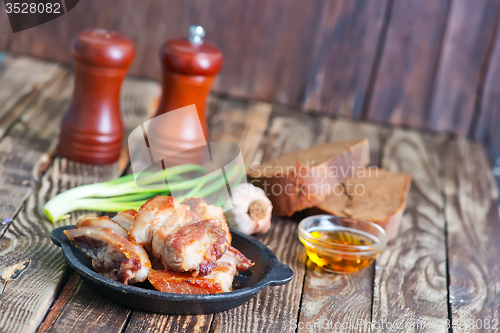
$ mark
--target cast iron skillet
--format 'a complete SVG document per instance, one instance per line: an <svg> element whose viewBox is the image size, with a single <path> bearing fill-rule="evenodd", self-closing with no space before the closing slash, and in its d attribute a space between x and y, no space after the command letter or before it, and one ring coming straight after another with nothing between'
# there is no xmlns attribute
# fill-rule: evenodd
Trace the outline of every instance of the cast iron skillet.
<svg viewBox="0 0 500 333"><path fill-rule="evenodd" d="M206 295L190 295L163 293L156 290L147 282L130 286L104 277L94 272L90 264L81 251L71 244L62 231L71 229L75 226L63 226L51 231L51 238L54 244L61 247L65 258L69 265L79 273L87 284L99 294L117 303L136 309L165 314L204 314L220 312L236 307L248 301L259 291L269 286L283 285L291 281L294 273L289 267L279 262L273 252L263 244L251 237L231 229L232 237L232 245L239 250L255 264L247 271L237 276L233 283L233 291L225 293Z"/></svg>

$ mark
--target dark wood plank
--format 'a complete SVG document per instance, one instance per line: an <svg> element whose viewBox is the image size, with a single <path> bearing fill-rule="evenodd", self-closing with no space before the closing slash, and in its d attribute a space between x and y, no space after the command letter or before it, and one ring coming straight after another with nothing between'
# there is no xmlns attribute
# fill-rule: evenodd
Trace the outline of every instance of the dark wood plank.
<svg viewBox="0 0 500 333"><path fill-rule="evenodd" d="M298 109L280 105L274 105L268 132L268 140L266 143L266 150L264 151L263 162L278 157L279 155L300 149L306 149L325 136L322 133L323 124L321 116L301 113Z"/></svg>
<svg viewBox="0 0 500 333"><path fill-rule="evenodd" d="M500 131L497 130L500 126L500 116L497 111L500 107L500 82L498 79L500 76L500 32L500 27L497 27L496 38L487 72L479 106L478 114L476 114L477 120L474 128L471 128L471 133L473 138L487 144L489 149L494 149L496 156L500 156Z"/></svg>
<svg viewBox="0 0 500 333"><path fill-rule="evenodd" d="M42 90L36 100L29 104L28 108L24 111L22 117L11 126L8 133L0 140L0 159L2 166L0 173L0 221L4 221L0 225L0 236L33 190L40 176L46 169L55 150L59 131L60 122L72 92L72 78L62 71L49 86Z"/></svg>
<svg viewBox="0 0 500 333"><path fill-rule="evenodd" d="M51 230L56 227L76 223L76 216L83 212L75 212L70 219L54 223L48 222L41 212L43 204L56 193L81 184L92 183L117 177L117 164L102 167L83 165L57 158L53 165L42 177L36 192L30 196L26 204L0 240L0 255L3 259L0 263L0 271L19 262L29 259L31 264L19 277L7 285L2 295L0 318L0 326L4 331L13 332L34 332L40 324L65 280L69 270L63 259L60 249L51 243L49 235Z"/></svg>
<svg viewBox="0 0 500 333"><path fill-rule="evenodd" d="M246 2L226 1L214 1L209 7L208 13L201 21L203 25L206 21L209 38L219 45L225 57L225 65L214 85L214 90L228 93L233 96L249 97L269 101L298 105L302 103L308 72L313 65L314 44L320 28L321 18L329 1L315 0L304 2L293 2L278 0L267 1L263 0Z"/></svg>
<svg viewBox="0 0 500 333"><path fill-rule="evenodd" d="M383 43L381 35L384 24L385 15L389 1L383 0L369 1L356 1L343 0L339 1L329 1L323 10L321 28L314 37L316 44L314 65L309 69L303 107L309 109L356 118L360 118L367 99L370 78L375 62L376 55L379 43Z"/></svg>
<svg viewBox="0 0 500 333"><path fill-rule="evenodd" d="M12 34L7 51L22 54L33 56L39 58L61 62L70 63L71 58L70 49L71 40L81 31L87 28L97 27L104 28L116 18L113 12L118 13L120 8L117 1L110 0L108 6L96 5L97 2L92 3L87 1L85 5L79 4L65 15L61 16L56 19L33 28Z"/></svg>
<svg viewBox="0 0 500 333"><path fill-rule="evenodd" d="M272 105L267 103L228 99L226 100L222 99L218 101L218 108L216 113L209 119L210 139L212 141L231 142L236 144L240 147L246 167L249 168L251 163L261 161L264 152L259 143L264 142L263 138L268 125L268 121L272 110Z"/></svg>
<svg viewBox="0 0 500 333"><path fill-rule="evenodd" d="M70 276L68 280L65 284L62 290L55 301L52 305L47 315L42 323L38 328L37 332L47 332L60 314L62 310L66 305L70 299L70 298L74 296L77 287L81 280L80 276L77 272L73 271Z"/></svg>
<svg viewBox="0 0 500 333"><path fill-rule="evenodd" d="M439 58L440 47L445 29L448 10L450 0L422 0L420 1L394 1L381 61L378 70L372 96L367 114L367 119L374 121L388 122L392 124L421 127L425 125L426 112L429 105L432 92L432 85Z"/></svg>
<svg viewBox="0 0 500 333"><path fill-rule="evenodd" d="M385 251L380 254L376 262L372 318L374 332L448 332L447 323L448 318L444 206L442 182L443 168L441 157L444 152L443 138L424 135L417 132L394 129L388 138L383 150L382 167L391 171L408 173L414 178L407 200L406 208L398 235L388 245ZM382 323L391 323L392 327L383 326Z"/></svg>
<svg viewBox="0 0 500 333"><path fill-rule="evenodd" d="M313 36L316 34L324 6L328 1L318 0L290 3L282 0L242 2L233 0L189 1L157 1L109 0L105 4L98 0L85 0L85 6L81 3L62 17L30 30L18 32L12 36L10 51L65 62L70 62L69 48L71 39L82 30L89 27L99 27L118 31L128 36L134 41L137 51L135 60L131 67L131 73L156 79L160 78L158 51L161 45L168 39L186 35L190 24L202 24L206 29L208 39L220 47L225 57L225 64L221 74L214 85L214 90L236 95L299 104L304 90L308 69L311 64L313 48Z"/></svg>
<svg viewBox="0 0 500 333"><path fill-rule="evenodd" d="M362 271L348 275L332 274L322 270L309 260L308 260L299 320L297 323L297 332L311 332L312 328L316 332L331 332L336 329L339 330L343 327L354 329L353 332L370 332L370 327L373 278L374 263Z"/></svg>
<svg viewBox="0 0 500 333"><path fill-rule="evenodd" d="M40 93L43 88L51 84L54 79L61 75L64 71L59 64L45 62L26 57L17 57L9 55L5 55L1 61L0 72L0 85L2 88L0 91L0 139L8 129L18 118L27 107Z"/></svg>
<svg viewBox="0 0 500 333"><path fill-rule="evenodd" d="M453 132L463 136L467 136L476 105L477 91L482 87L494 39L494 34L500 8L500 2L493 0L480 0L472 2L465 0L457 0L452 3L447 24L447 28L442 48L442 52L434 89L434 96L430 110L430 114L426 125L433 130Z"/></svg>
<svg viewBox="0 0 500 333"><path fill-rule="evenodd" d="M445 172L446 213L448 236L448 260L450 280L449 293L453 328L454 332L489 332L494 331L494 326L498 327L500 315L500 289L500 263L498 259L500 232L500 222L497 203L498 191L485 152L480 145L461 140L449 142L444 158Z"/></svg>
<svg viewBox="0 0 500 333"><path fill-rule="evenodd" d="M80 280L78 276L72 275L68 284L73 290L69 291L65 288L62 293L63 301L71 302L71 306L65 306L57 317L53 318L53 312L52 310L38 331L39 332L94 332L98 331L103 332L119 332L123 331L130 310L122 306L108 300L98 294L81 281L74 283L75 280ZM54 321L52 326L44 327L49 324L48 319ZM57 309L59 298L52 309ZM70 299L66 299L70 295Z"/></svg>
<svg viewBox="0 0 500 333"><path fill-rule="evenodd" d="M5 89L0 95L0 134L9 129L6 136L0 140L0 147L2 167L0 171L0 222L0 235L32 191L41 174L45 171L57 145L58 136L61 119L69 104L73 89L73 75L57 65L21 57L8 59L0 77L0 82L12 89ZM138 114L143 113L143 118L154 113L160 91L157 83L143 83L144 80L128 79L124 82L122 107L124 120L126 129L124 141L132 129L139 124ZM124 155L127 156L125 147Z"/></svg>
<svg viewBox="0 0 500 333"><path fill-rule="evenodd" d="M213 315L183 316L173 316L161 315L139 311L134 311L129 324L125 332L129 333L138 332L176 332L209 333L210 327L212 321Z"/></svg>
<svg viewBox="0 0 500 333"><path fill-rule="evenodd" d="M315 332L330 332L335 329L339 330L346 325L359 325L347 327L355 328L355 332L370 332L369 323L371 319L372 297L374 263L368 268L356 273L347 275L333 274L323 271L309 260L305 279L301 305L300 317L297 324L298 332L309 332L311 327L315 327ZM365 137L369 139L371 156L371 165L379 166L385 131L381 126L365 123L356 123L345 120L332 121L325 117L323 121L323 132L325 136L325 142L336 141Z"/></svg>
<svg viewBox="0 0 500 333"><path fill-rule="evenodd" d="M148 119L154 116L158 107L161 95L161 87L157 82L149 80L127 77L122 86L121 91L121 102L122 118L124 125L123 146L119 161L119 170L124 171L127 167L129 162L128 141L128 137L131 131Z"/></svg>
<svg viewBox="0 0 500 333"><path fill-rule="evenodd" d="M207 39L219 45L225 56L225 66L214 84L214 91L240 97L246 97L304 107L314 111L430 129L447 130L464 135L472 122L475 127L476 120L473 116L477 88L481 90L483 78L487 76L496 82L497 75L487 74L490 46L494 18L498 13L497 0L482 0L478 2L442 0L404 1L383 0L337 1L319 0L289 3L284 0L242 2L233 0L187 0L182 2L173 0L157 1L109 0L105 4L98 0L87 0L85 5L80 4L62 17L27 31L4 34L0 25L0 48L4 45L12 52L71 63L69 48L71 40L76 34L88 27L97 27L115 30L130 37L136 45L136 58L130 69L130 73L156 79L160 79L160 64L157 53L162 43L168 39L185 35L190 23L202 24L207 30Z"/></svg>
<svg viewBox="0 0 500 333"><path fill-rule="evenodd" d="M325 117L322 121L326 123L323 127L322 133L325 137L324 142L346 140L361 138L367 138L369 142L370 154L370 166L380 166L381 160L381 152L384 145L390 132L390 128L375 124L363 121L359 122L355 122L350 120L341 118L334 120Z"/></svg>
<svg viewBox="0 0 500 333"><path fill-rule="evenodd" d="M2 9L0 12L0 51L3 51L7 49L9 40L11 38L12 34L12 30L9 23L6 11Z"/></svg>

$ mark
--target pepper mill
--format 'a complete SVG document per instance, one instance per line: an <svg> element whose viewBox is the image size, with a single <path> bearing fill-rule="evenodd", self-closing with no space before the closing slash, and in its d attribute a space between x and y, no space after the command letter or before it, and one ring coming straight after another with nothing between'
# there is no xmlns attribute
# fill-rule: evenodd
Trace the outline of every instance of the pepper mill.
<svg viewBox="0 0 500 333"><path fill-rule="evenodd" d="M69 159L84 163L101 165L116 162L120 154L123 135L123 126L120 109L120 89L128 68L134 57L134 47L132 42L125 37L114 32L100 29L82 31L73 41L71 51L75 64L75 85L72 101L63 119L58 149L60 155Z"/></svg>
<svg viewBox="0 0 500 333"><path fill-rule="evenodd" d="M160 51L160 57L163 67L163 94L156 116L184 107L194 104L198 114L187 112L175 112L175 117L169 118L168 130L159 141L163 141L165 150L170 151L186 151L183 156L184 162L199 162L199 156L200 150L192 149L191 156L187 150L205 145L208 140L208 131L205 113L205 107L207 96L215 77L222 67L223 59L222 54L218 47L203 40L206 31L200 26L190 26L189 31L189 37L185 38L169 40L162 47ZM202 132L195 129L201 121ZM163 135L157 131L155 135Z"/></svg>

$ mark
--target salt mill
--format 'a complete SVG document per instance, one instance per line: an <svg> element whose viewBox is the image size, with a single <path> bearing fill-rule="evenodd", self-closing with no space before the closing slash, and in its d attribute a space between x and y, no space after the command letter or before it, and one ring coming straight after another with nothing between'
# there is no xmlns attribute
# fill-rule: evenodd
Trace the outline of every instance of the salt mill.
<svg viewBox="0 0 500 333"><path fill-rule="evenodd" d="M134 57L134 47L132 42L125 37L114 32L99 29L82 31L73 41L71 51L75 64L75 87L72 101L63 119L58 150L60 155L69 159L84 163L95 164L106 164L116 162L120 154L123 135L123 126L120 109L120 89L128 68Z"/></svg>
<svg viewBox="0 0 500 333"><path fill-rule="evenodd" d="M205 113L205 106L208 94L212 84L223 63L222 53L217 46L203 40L206 31L200 26L190 26L188 38L175 39L167 41L160 50L160 57L163 67L163 95L156 116L190 105L195 104L199 119L191 119L194 114L176 116L173 122L169 124L168 137L164 142L169 143L172 151L191 148L200 146L201 142L206 143L208 139L208 131ZM193 129L193 123L201 122L202 133ZM191 162L195 162L197 156L193 156ZM187 158L191 158L188 153Z"/></svg>

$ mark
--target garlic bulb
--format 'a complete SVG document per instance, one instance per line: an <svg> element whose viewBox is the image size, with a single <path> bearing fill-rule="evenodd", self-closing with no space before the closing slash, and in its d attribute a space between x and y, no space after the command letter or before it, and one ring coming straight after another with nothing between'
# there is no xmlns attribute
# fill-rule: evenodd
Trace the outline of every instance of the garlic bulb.
<svg viewBox="0 0 500 333"><path fill-rule="evenodd" d="M237 204L224 213L225 215L230 227L240 231L246 234L262 233L266 233L269 229L271 225L271 220L272 204L263 190L247 183L236 186L232 191L233 201Z"/></svg>

